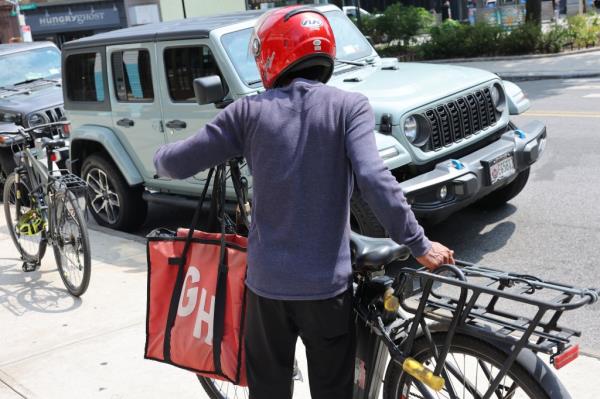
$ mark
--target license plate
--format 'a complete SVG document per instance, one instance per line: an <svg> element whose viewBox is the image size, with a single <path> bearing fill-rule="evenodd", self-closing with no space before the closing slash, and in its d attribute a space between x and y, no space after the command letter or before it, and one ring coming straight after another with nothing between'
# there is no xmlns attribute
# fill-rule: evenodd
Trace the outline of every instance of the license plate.
<svg viewBox="0 0 600 399"><path fill-rule="evenodd" d="M513 153L509 153L501 156L495 159L489 163L489 174L491 186L498 182L504 179L513 175L516 171L514 166Z"/></svg>

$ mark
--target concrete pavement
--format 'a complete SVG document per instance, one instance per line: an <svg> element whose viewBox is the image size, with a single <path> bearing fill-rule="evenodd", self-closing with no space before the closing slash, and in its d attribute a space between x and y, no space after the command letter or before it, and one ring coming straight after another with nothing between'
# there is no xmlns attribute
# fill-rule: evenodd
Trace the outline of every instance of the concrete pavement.
<svg viewBox="0 0 600 399"><path fill-rule="evenodd" d="M133 398L207 398L193 374L170 366L143 359L145 332L146 286L146 263L145 246L118 233L89 230L93 253L92 275L89 289L81 299L72 298L65 289L57 272L52 251L48 251L40 270L32 273L23 273L4 221L4 212L0 212L0 399ZM586 356L558 372L575 399L596 399L600 393L600 360ZM307 380L296 384L294 398L309 398ZM303 374L307 377L302 345L298 345L297 355Z"/></svg>
<svg viewBox="0 0 600 399"><path fill-rule="evenodd" d="M600 77L600 49L567 53L542 55L488 58L476 59L445 60L433 61L437 63L444 63L487 70L495 73L504 79L518 81L549 79L560 79Z"/></svg>

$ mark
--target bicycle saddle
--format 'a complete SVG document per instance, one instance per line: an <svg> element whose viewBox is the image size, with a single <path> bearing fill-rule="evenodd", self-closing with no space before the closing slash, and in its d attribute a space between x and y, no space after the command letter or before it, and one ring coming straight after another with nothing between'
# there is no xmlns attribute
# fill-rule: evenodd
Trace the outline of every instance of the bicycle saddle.
<svg viewBox="0 0 600 399"><path fill-rule="evenodd" d="M403 245L400 245L388 238L376 238L364 236L354 232L351 232L350 242L353 261L353 267L356 272L368 272L380 270L384 266L389 263L396 260L406 260L410 255L409 248Z"/></svg>

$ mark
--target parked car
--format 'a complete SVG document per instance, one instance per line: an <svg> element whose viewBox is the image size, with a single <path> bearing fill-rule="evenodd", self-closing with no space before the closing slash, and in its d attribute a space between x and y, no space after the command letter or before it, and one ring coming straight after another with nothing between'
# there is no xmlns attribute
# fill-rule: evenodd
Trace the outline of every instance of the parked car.
<svg viewBox="0 0 600 399"><path fill-rule="evenodd" d="M63 49L63 85L66 112L72 122L71 155L73 170L85 179L94 192L90 200L92 213L100 224L119 229L133 229L143 221L147 211L146 200L188 205L200 191L204 172L183 182L157 177L152 158L158 147L193 134L233 100L262 92L264 88L248 45L253 25L262 12L250 11L222 16L198 18L134 27L101 34L66 43ZM436 64L404 63L380 57L340 8L328 5L318 7L329 18L336 38L339 58L330 84L345 90L361 92L370 99L376 118L374 133L381 157L400 183L418 218L437 221L478 200L490 206L503 204L521 192L528 179L530 166L540 157L546 138L546 128L541 122L532 122L518 129L510 120L510 115L525 112L530 102L517 86L483 70ZM353 227L364 234L380 235L385 233L366 203L355 195L351 218ZM193 87L194 78L220 79L223 95L216 102L199 106L196 102Z"/></svg>
<svg viewBox="0 0 600 399"><path fill-rule="evenodd" d="M354 6L343 6L342 9L347 16L351 18L357 18L358 15L357 10L360 12L360 16L363 17L369 17L373 14L361 8Z"/></svg>
<svg viewBox="0 0 600 399"><path fill-rule="evenodd" d="M0 140L0 187L7 175L11 173L15 167L12 151L12 146L22 139L13 133L8 134L12 129L11 125L30 127L60 120L64 118L64 114L61 83L61 55L57 47L52 42L36 42L30 43L0 44L0 124L8 127L4 133L0 127L0 134L5 133L6 139Z"/></svg>

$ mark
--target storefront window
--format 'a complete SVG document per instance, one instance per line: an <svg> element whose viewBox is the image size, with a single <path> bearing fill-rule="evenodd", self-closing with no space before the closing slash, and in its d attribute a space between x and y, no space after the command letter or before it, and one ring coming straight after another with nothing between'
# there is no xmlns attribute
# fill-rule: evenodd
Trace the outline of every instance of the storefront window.
<svg viewBox="0 0 600 399"><path fill-rule="evenodd" d="M38 79L60 79L61 75L61 65L60 52L54 48L42 48L38 49L15 53L0 57L0 87L10 86L31 81Z"/></svg>
<svg viewBox="0 0 600 399"><path fill-rule="evenodd" d="M150 59L148 50L130 50L126 51L112 53L113 77L116 95L118 100L124 102L150 102L154 100Z"/></svg>
<svg viewBox="0 0 600 399"><path fill-rule="evenodd" d="M70 100L74 101L95 102L104 102L104 96L102 60L100 53L90 53L74 54L67 57L66 62L66 68L70 73L66 75L67 85L67 94Z"/></svg>
<svg viewBox="0 0 600 399"><path fill-rule="evenodd" d="M210 49L206 46L195 46L193 47L179 47L166 49L164 53L164 58L167 82L171 99L176 102L192 102L195 98L193 87L193 81L195 78L213 75L218 75L222 77L219 69Z"/></svg>

